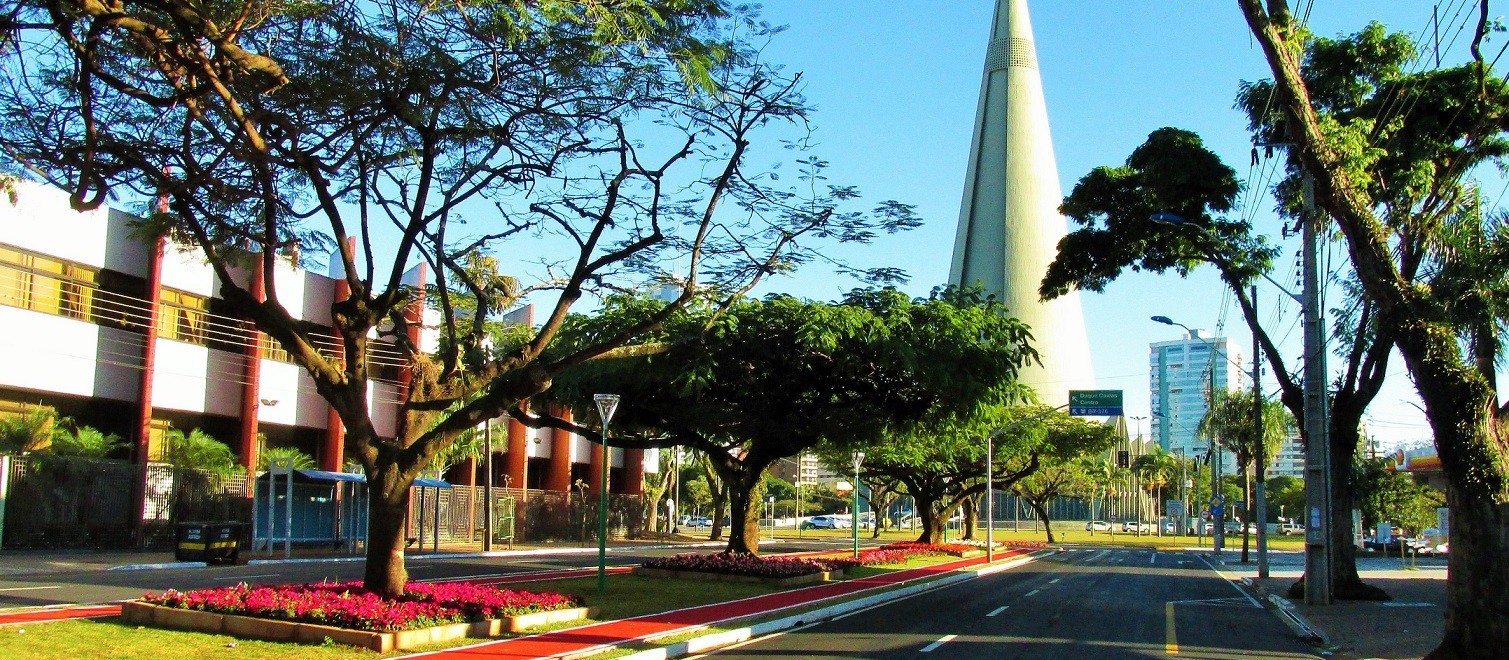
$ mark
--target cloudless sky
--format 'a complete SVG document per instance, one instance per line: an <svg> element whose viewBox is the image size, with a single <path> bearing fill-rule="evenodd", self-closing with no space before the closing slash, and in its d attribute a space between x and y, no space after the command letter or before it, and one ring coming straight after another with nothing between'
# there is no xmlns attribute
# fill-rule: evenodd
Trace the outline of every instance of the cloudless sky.
<svg viewBox="0 0 1509 660"><path fill-rule="evenodd" d="M911 273L907 292L921 296L947 279L994 0L767 0L762 13L770 23L789 27L771 41L765 56L805 75L807 98L814 104L819 156L831 162L830 181L858 185L869 200L895 199L915 205L926 223L921 229L881 240L843 256L861 265L897 265ZM1271 77L1233 0L1099 0L1092 2L1037 0L1030 9L1063 193L1097 165L1118 165L1158 127L1173 126L1195 131L1249 186L1239 213L1286 248L1272 277L1284 283L1296 282L1298 239L1279 240L1280 224L1267 191L1274 173L1249 167L1251 144L1244 117L1232 107L1239 83ZM1101 293L1081 293L1098 387L1125 390L1127 415L1148 415L1148 344L1179 338L1183 330L1149 321L1154 314L1236 338L1250 361L1251 337L1235 304L1208 266L1188 278L1127 273ZM1372 20L1429 41L1433 3L1422 0L1315 0L1309 14L1311 28L1322 37L1355 33ZM1387 446L1428 442L1430 434L1402 364L1395 360L1388 385L1370 409L1368 432ZM1259 288L1261 317L1296 369L1301 349L1298 305L1265 281ZM813 271L775 282L766 289L822 300L833 300L855 285ZM1464 52L1468 34L1452 37L1473 3L1441 1L1442 51ZM1503 183L1484 183L1491 199ZM1334 374L1341 360L1330 358ZM1301 12L1306 2L1291 2Z"/></svg>

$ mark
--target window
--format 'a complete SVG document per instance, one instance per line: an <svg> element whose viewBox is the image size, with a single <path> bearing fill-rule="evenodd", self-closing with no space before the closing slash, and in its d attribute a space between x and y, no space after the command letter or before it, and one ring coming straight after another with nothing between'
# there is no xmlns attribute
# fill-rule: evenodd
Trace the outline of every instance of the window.
<svg viewBox="0 0 1509 660"><path fill-rule="evenodd" d="M0 244L0 304L83 320L91 320L95 294L99 287L100 271L93 268Z"/></svg>
<svg viewBox="0 0 1509 660"><path fill-rule="evenodd" d="M208 319L208 299L202 296L165 288L161 291L158 325L158 335L163 338L171 339L204 345L207 341Z"/></svg>

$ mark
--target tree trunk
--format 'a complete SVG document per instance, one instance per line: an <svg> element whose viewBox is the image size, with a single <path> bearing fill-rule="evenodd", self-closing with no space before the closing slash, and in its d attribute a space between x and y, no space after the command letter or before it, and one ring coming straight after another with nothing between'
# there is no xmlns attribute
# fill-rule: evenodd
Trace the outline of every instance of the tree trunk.
<svg viewBox="0 0 1509 660"><path fill-rule="evenodd" d="M740 554L758 555L759 526L762 489L758 488L761 483L762 472L746 472L733 478L725 475L724 482L728 485L730 518L729 536L724 552Z"/></svg>
<svg viewBox="0 0 1509 660"><path fill-rule="evenodd" d="M1042 523L1046 532L1046 539L1048 543L1052 543L1056 542L1051 526L1051 521L1045 505L1046 501L1039 501L1031 499L1026 499L1029 505L1037 515L1038 518Z"/></svg>
<svg viewBox="0 0 1509 660"><path fill-rule="evenodd" d="M975 497L966 497L962 503L964 511L963 520L963 529L961 535L961 540L973 540L976 526L978 522L978 505Z"/></svg>
<svg viewBox="0 0 1509 660"><path fill-rule="evenodd" d="M404 561L406 543L405 524L411 489L412 479L403 477L395 465L378 465L369 477L368 530L364 583L365 588L388 597L395 597L403 593L408 578Z"/></svg>
<svg viewBox="0 0 1509 660"><path fill-rule="evenodd" d="M724 481L721 486L717 491L713 499L713 514L709 536L710 540L716 541L722 539L723 525L722 521L726 514L729 495L729 487Z"/></svg>
<svg viewBox="0 0 1509 660"><path fill-rule="evenodd" d="M944 536L943 519L936 511L936 499L917 496L916 501L916 512L921 524L921 533L915 542L922 543L939 543Z"/></svg>

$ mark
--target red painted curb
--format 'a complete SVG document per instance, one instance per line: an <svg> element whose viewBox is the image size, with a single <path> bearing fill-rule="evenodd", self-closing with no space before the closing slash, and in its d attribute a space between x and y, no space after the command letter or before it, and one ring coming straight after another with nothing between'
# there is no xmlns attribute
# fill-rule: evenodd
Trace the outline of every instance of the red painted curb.
<svg viewBox="0 0 1509 660"><path fill-rule="evenodd" d="M33 611L7 614L0 614L0 626L4 626L28 623L39 623L81 618L91 618L120 615L121 609L119 605L98 605Z"/></svg>

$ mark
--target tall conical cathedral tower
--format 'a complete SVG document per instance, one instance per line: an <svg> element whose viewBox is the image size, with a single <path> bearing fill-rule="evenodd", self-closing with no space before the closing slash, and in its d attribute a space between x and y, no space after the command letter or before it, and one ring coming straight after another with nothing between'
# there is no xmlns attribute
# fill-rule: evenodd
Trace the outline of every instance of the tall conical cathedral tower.
<svg viewBox="0 0 1509 660"><path fill-rule="evenodd" d="M1006 305L1010 313L1030 326L1044 366L1024 372L1022 381L1036 389L1043 403L1066 404L1069 389L1093 389L1094 381L1082 311L1077 291L1047 303L1039 302L1038 286L1056 252L1058 241L1066 235L1066 222L1058 210L1062 199L1030 19L1026 0L997 0L991 37L986 54L984 72L949 281L959 286L980 283Z"/></svg>

